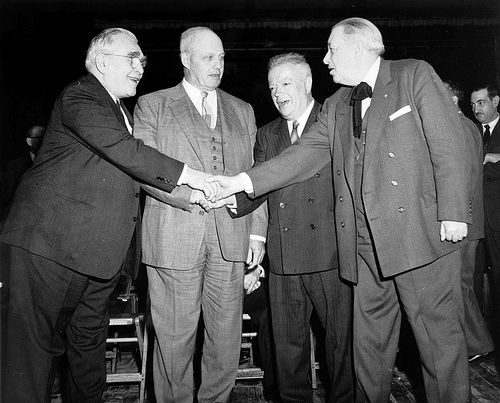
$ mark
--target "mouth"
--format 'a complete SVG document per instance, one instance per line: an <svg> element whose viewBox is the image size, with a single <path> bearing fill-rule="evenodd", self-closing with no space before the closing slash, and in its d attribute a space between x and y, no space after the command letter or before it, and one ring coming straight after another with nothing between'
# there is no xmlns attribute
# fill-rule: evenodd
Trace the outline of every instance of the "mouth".
<svg viewBox="0 0 500 403"><path fill-rule="evenodd" d="M280 108L284 108L290 101L288 100L284 100L286 101L277 101L277 103Z"/></svg>
<svg viewBox="0 0 500 403"><path fill-rule="evenodd" d="M137 85L139 84L140 80L140 78L134 77L128 77L129 79L130 80L136 84Z"/></svg>

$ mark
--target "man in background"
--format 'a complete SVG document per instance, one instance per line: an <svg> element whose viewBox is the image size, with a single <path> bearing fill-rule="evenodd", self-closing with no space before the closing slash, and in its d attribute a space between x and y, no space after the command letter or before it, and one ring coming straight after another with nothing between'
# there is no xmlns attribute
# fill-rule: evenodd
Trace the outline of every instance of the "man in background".
<svg viewBox="0 0 500 403"><path fill-rule="evenodd" d="M485 224L485 240L487 255L490 265L489 276L491 295L491 310L494 340L496 345L500 345L500 199L500 135L499 114L497 108L500 100L497 86L490 84L483 84L475 87L471 94L471 105L473 113L478 121L477 125L483 138L483 181Z"/></svg>
<svg viewBox="0 0 500 403"><path fill-rule="evenodd" d="M476 253L480 239L484 238L483 175L483 145L480 134L475 124L462 113L458 102L463 100L463 92L455 81L445 81L444 84L449 91L460 115L461 121L467 136L467 147L469 151L472 165L471 180L472 213L474 218L472 223L468 228L468 242L462 246L462 261L461 280L465 314L465 330L470 364L475 365L489 357L495 348L490 334L480 309L474 290L474 274L476 267ZM482 271L484 267L477 267Z"/></svg>
<svg viewBox="0 0 500 403"><path fill-rule="evenodd" d="M233 220L224 206L207 212L192 203L200 198L199 193L186 186L181 186L169 194L148 187L144 216L143 261L147 267L152 319L156 334L153 361L153 373L155 393L157 402L193 403L193 361L198 324L202 315L204 326L204 336L201 367L201 383L197 394L198 402L223 402L227 400L235 382L238 366L241 341L244 267L246 261L250 269L261 262L265 252L264 243L267 231L267 208L263 206L246 217ZM184 71L184 79L175 87L155 92L139 98L135 111L134 135L159 151L174 158L180 158L196 169L212 174L221 173L236 174L252 167L256 129L253 109L249 104L219 89L224 69L224 49L220 38L207 27L193 27L182 33L180 43L180 57Z"/></svg>

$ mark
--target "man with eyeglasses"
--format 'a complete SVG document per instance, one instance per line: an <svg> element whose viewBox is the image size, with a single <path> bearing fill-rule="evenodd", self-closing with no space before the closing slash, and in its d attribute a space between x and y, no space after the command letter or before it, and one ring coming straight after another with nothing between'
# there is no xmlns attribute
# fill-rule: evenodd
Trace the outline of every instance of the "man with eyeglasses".
<svg viewBox="0 0 500 403"><path fill-rule="evenodd" d="M32 168L25 174L14 197L11 210L4 223L0 236L2 279L2 304L8 301L6 315L3 311L2 326L7 325L5 352L2 356L2 402L50 402L52 385L59 358L66 352L68 360L68 394L72 402L100 402L105 384L105 344L109 319L108 308L109 296L117 283L129 247L140 245L140 229L139 198L139 182L170 192L178 185L184 184L201 190L197 202L203 204L218 192L204 182L205 174L196 171L146 145L132 136L132 117L119 99L133 96L144 72L145 59L134 35L124 29L112 28L103 31L91 41L85 63L89 74L66 87L56 101L43 143Z"/></svg>

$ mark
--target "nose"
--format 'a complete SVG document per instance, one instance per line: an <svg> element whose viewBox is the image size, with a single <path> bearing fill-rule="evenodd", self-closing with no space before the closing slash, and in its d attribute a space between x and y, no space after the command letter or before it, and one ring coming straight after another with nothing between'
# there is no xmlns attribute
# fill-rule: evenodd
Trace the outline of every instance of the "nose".
<svg viewBox="0 0 500 403"><path fill-rule="evenodd" d="M329 65L330 58L329 55L330 55L330 51L328 50L325 55L323 59L323 63L327 65Z"/></svg>

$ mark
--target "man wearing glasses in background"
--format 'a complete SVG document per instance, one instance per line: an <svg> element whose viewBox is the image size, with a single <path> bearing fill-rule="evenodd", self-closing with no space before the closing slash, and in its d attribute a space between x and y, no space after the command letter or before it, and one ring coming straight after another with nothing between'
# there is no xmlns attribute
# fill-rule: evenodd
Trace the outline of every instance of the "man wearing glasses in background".
<svg viewBox="0 0 500 403"><path fill-rule="evenodd" d="M68 393L72 402L100 402L105 384L105 343L107 334L109 296L117 283L128 248L140 240L140 233L134 230L140 227L139 200L139 181L169 192L177 185L185 184L203 191L208 198L215 195L217 188L208 187L204 180L205 176L145 145L131 135L132 117L118 100L135 95L137 86L143 74L146 60L133 34L123 29L113 28L104 31L91 41L85 64L89 74L68 86L56 100L43 142L33 167L25 174L14 197L13 204L0 233L2 289L2 324L7 329L2 357L2 402L50 402L52 385L59 359L66 351L68 359ZM200 191L200 203L206 203Z"/></svg>

